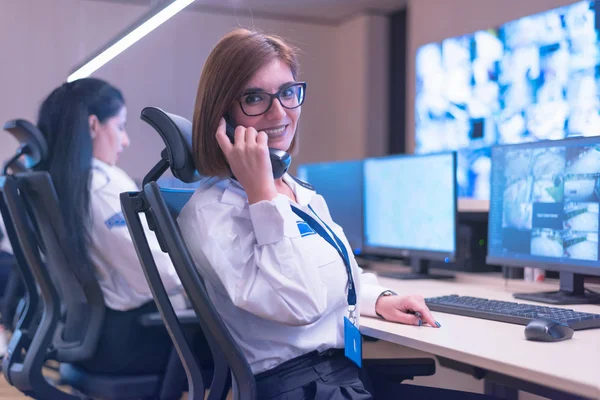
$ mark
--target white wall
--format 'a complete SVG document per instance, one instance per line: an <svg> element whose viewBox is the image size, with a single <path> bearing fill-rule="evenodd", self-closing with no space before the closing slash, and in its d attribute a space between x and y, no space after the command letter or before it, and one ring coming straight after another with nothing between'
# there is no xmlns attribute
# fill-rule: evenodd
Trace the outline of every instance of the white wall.
<svg viewBox="0 0 600 400"><path fill-rule="evenodd" d="M119 165L136 178L142 177L158 158L162 146L158 135L138 119L142 108L151 104L191 119L201 68L209 52L220 37L235 26L249 27L283 36L302 50L300 78L308 82L307 96L300 125L300 151L293 164L333 159L345 159L384 154L385 108L370 98L387 98L377 94L386 89L387 75L381 72L387 67L386 53L372 46L387 39L386 19L379 16L360 16L340 25L330 25L211 14L195 11L183 11L99 70L94 76L106 79L121 89L125 95L129 112L128 129L133 144L121 157ZM64 82L71 68L145 12L147 7L86 0L0 0L3 4L0 16L0 89L0 123L19 116L34 121L41 101L53 88ZM16 143L7 133L0 133L0 160L4 160L13 153ZM376 86L368 83L371 76L376 76Z"/></svg>
<svg viewBox="0 0 600 400"><path fill-rule="evenodd" d="M42 100L55 87L64 82L72 66L85 57L89 52L98 47L118 30L124 27L141 13L142 9L123 7L117 12L109 7L96 7L96 3L77 0L55 0L51 1L29 0L0 0L0 123L19 117L35 122L38 108ZM4 160L15 151L16 142L7 132L0 132L0 160Z"/></svg>
<svg viewBox="0 0 600 400"><path fill-rule="evenodd" d="M503 0L499 1L481 0L409 0L408 7L408 38L407 75L406 146L407 152L412 152L414 148L414 116L415 76L415 58L418 47L428 43L441 41L443 39L470 33L479 30L498 26L508 21L575 2L574 0Z"/></svg>

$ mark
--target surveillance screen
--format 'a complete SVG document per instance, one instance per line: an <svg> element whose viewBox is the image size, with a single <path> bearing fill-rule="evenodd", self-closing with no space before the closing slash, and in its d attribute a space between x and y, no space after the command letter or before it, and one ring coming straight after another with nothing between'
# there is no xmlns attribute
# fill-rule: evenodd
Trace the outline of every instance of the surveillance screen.
<svg viewBox="0 0 600 400"><path fill-rule="evenodd" d="M584 266L598 266L599 254L600 154L600 140L578 138L533 144L493 147L492 152L492 172L489 226L489 257L510 258L544 262L569 263Z"/></svg>
<svg viewBox="0 0 600 400"><path fill-rule="evenodd" d="M456 229L455 152L422 156L401 156L367 159L364 165L364 181L365 245L390 250L389 255L402 255L402 250L414 250L441 253L449 257L455 255Z"/></svg>
<svg viewBox="0 0 600 400"><path fill-rule="evenodd" d="M575 136L594 136L600 134L600 46L598 40L600 21L595 15L598 2L584 1L507 23L501 27L425 45L418 49L416 63L416 97L415 101L416 153L438 152L448 150L458 150L458 172L459 196L489 200L490 192L489 184L491 168L490 146L497 144L509 144L562 139Z"/></svg>

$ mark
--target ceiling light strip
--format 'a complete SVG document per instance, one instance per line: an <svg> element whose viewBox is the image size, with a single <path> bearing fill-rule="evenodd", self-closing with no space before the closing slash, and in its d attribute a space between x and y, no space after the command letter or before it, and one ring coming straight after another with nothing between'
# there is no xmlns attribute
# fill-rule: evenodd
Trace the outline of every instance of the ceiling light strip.
<svg viewBox="0 0 600 400"><path fill-rule="evenodd" d="M79 66L74 69L67 79L68 82L87 77L121 53L192 3L195 0L171 0L151 10L137 22L127 29L115 39Z"/></svg>

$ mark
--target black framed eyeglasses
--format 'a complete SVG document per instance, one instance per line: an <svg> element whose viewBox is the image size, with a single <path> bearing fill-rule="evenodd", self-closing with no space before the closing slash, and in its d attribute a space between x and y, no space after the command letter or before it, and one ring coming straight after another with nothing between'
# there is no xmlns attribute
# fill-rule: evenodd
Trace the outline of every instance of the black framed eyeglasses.
<svg viewBox="0 0 600 400"><path fill-rule="evenodd" d="M283 108L293 109L302 105L305 98L306 82L296 82L283 87L277 92L273 94L262 91L257 91L245 93L240 99L239 102L241 108L244 114L248 116L257 116L265 113L270 110L274 99L278 99Z"/></svg>

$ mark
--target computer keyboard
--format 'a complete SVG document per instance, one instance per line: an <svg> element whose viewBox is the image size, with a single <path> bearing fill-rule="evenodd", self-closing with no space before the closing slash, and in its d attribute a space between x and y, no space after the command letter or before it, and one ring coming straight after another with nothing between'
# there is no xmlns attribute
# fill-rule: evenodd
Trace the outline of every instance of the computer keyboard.
<svg viewBox="0 0 600 400"><path fill-rule="evenodd" d="M552 319L565 323L575 330L579 330L595 328L600 328L600 314L594 314L575 311L571 309L535 305L512 302L492 300L467 296L449 295L424 299L430 310L440 312L522 325L526 325L533 319L540 317Z"/></svg>

